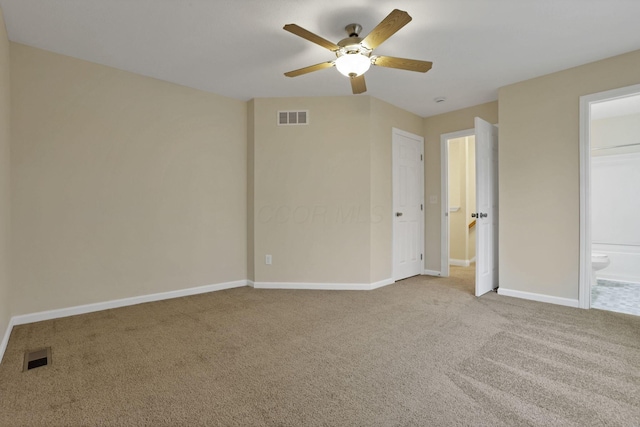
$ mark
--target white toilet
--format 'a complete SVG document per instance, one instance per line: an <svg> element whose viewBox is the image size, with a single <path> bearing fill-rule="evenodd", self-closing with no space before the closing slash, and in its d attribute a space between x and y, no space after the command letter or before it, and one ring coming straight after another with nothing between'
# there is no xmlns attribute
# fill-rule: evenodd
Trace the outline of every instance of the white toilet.
<svg viewBox="0 0 640 427"><path fill-rule="evenodd" d="M609 266L610 262L608 255L604 254L596 253L592 253L591 264L592 262L592 273L591 286L597 285L596 271L601 270Z"/></svg>

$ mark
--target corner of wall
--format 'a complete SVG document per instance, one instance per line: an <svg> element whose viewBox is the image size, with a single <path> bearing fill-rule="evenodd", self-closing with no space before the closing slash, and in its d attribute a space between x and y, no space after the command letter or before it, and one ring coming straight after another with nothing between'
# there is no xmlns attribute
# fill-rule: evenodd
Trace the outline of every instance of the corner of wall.
<svg viewBox="0 0 640 427"><path fill-rule="evenodd" d="M0 10L0 335L0 357L1 362L12 327L11 318L11 303L10 244L10 137L10 74L9 41L1 8Z"/></svg>
<svg viewBox="0 0 640 427"><path fill-rule="evenodd" d="M255 100L252 99L247 102L247 278L250 282L255 280L255 272L254 234L255 228L254 201L255 193L254 178L255 160L254 156L255 152Z"/></svg>

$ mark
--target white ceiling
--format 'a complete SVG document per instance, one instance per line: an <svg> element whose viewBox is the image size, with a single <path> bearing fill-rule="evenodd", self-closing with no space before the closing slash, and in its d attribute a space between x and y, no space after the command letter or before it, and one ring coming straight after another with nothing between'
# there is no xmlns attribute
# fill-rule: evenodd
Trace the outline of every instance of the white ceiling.
<svg viewBox="0 0 640 427"><path fill-rule="evenodd" d="M375 67L366 73L368 94L423 116L429 116L497 99L497 89L502 86L634 50L640 49L638 23L640 0L352 0L234 0L0 0L10 40L28 45L243 100L260 97L351 95L349 81L331 68L295 78L283 77L284 72L332 59L331 52L282 30L283 24L294 23L334 42L346 37L342 27L352 22L361 23L365 35L394 8L408 11L414 20L375 50L377 54L434 61L434 68L426 74ZM446 102L437 104L432 99L446 96Z"/></svg>

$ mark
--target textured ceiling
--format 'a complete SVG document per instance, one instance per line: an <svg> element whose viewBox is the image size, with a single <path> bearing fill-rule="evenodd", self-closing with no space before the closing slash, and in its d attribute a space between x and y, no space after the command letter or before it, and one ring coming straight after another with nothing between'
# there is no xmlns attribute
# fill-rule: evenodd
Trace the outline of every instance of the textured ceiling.
<svg viewBox="0 0 640 427"><path fill-rule="evenodd" d="M365 35L394 8L408 11L413 20L376 50L377 54L434 61L434 68L426 74L374 67L366 73L368 94L423 116L429 116L497 99L497 89L502 86L634 50L640 49L640 33L637 21L640 14L640 0L417 0L413 1L333 0L234 0L0 0L10 40L28 45L243 100L259 97L352 95L348 79L331 68L295 78L283 77L284 72L332 59L332 53L282 30L284 24L295 23L334 42L346 37L343 27L352 22L361 23ZM437 104L432 99L446 96L446 102Z"/></svg>

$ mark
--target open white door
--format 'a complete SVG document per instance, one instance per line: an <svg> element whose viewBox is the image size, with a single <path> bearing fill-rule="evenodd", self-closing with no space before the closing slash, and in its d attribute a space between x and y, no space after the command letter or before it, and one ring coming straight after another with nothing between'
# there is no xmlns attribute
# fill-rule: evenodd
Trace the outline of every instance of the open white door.
<svg viewBox="0 0 640 427"><path fill-rule="evenodd" d="M399 280L423 273L423 235L424 213L423 209L424 197L423 185L424 180L423 163L423 150L424 142L423 138L397 129L393 129L392 142L392 154L393 170L392 174L393 188L393 280Z"/></svg>
<svg viewBox="0 0 640 427"><path fill-rule="evenodd" d="M498 131L497 127L481 119L476 117L475 122L476 148L476 204L477 208L476 219L476 274L475 295L480 296L498 287Z"/></svg>

